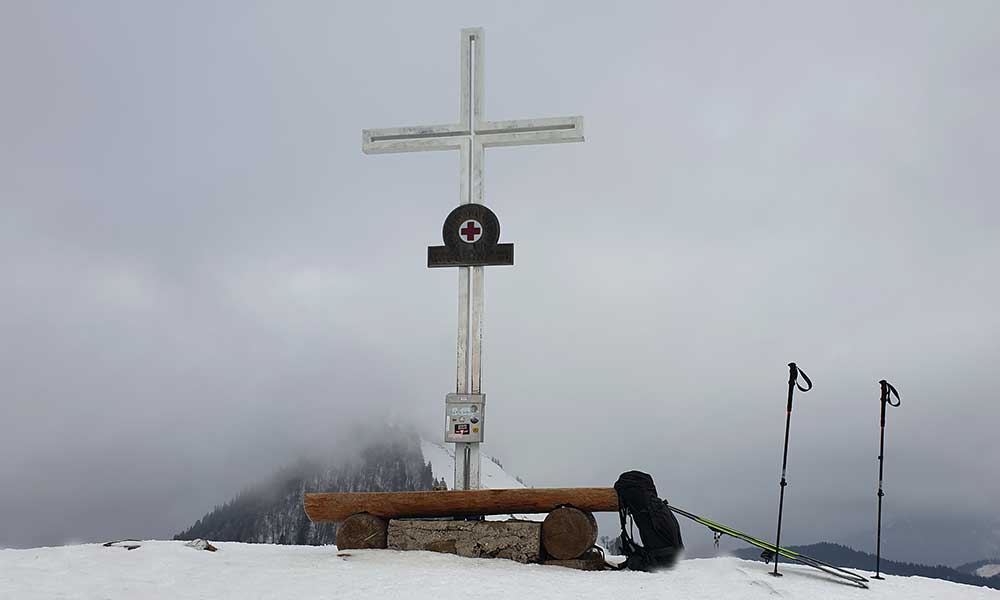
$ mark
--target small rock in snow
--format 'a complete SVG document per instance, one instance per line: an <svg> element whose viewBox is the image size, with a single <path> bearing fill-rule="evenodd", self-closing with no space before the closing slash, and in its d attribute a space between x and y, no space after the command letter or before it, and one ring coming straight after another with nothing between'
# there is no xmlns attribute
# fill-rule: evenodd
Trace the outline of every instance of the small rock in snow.
<svg viewBox="0 0 1000 600"><path fill-rule="evenodd" d="M193 548L200 550L206 550L212 552L214 552L218 549L207 540L199 538L186 543L185 546Z"/></svg>

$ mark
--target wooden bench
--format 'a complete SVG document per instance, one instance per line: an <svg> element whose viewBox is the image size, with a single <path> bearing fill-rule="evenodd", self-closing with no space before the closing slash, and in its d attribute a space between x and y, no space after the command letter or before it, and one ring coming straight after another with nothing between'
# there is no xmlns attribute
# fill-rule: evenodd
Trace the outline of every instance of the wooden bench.
<svg viewBox="0 0 1000 600"><path fill-rule="evenodd" d="M423 525L400 520L407 519L548 513L536 530L520 521L500 533L527 538L537 535L546 555L558 561L573 561L584 555L596 542L597 525L592 512L618 512L617 494L613 488L542 488L538 489L497 489L441 491L313 493L305 494L304 507L309 519L317 523L342 522L337 534L338 549L396 547L392 539L409 538L417 528L435 536L427 548L464 554L460 546L470 543L477 548L466 552L483 552L475 537L495 537L502 523L476 524L472 521L451 524ZM508 557L515 550L498 548L495 555ZM532 556L531 552L516 551L518 557Z"/></svg>

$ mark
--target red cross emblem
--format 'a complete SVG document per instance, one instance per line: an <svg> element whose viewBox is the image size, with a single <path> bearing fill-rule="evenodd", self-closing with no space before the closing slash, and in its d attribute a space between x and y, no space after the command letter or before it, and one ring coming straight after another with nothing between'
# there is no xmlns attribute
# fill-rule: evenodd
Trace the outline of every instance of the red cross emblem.
<svg viewBox="0 0 1000 600"><path fill-rule="evenodd" d="M482 237L483 230L481 224L475 220L466 220L459 230L460 238L463 242L470 243L474 243Z"/></svg>

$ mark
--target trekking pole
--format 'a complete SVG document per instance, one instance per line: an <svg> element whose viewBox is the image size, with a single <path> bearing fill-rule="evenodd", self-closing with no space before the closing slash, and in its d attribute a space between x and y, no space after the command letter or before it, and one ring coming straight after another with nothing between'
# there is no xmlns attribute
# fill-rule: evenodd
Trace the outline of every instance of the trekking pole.
<svg viewBox="0 0 1000 600"><path fill-rule="evenodd" d="M880 547L881 527L882 499L884 495L882 486L883 482L883 468L884 442L886 411L886 405L897 407L901 404L898 392L890 383L883 379L879 382L881 389L880 404L881 402L880 429L879 472L878 490L877 495L878 499L877 524L876 567L876 573L873 578L876 579L885 579L880 574ZM891 395L896 396L896 403L892 402Z"/></svg>
<svg viewBox="0 0 1000 600"><path fill-rule="evenodd" d="M786 475L790 421L793 399L793 394L796 387L802 392L808 392L812 387L812 383L808 376L792 362L788 364L790 372L789 376L784 445L781 478L779 483L780 489L778 522L775 546L779 551L774 553L774 571L770 574L777 577L782 575L778 572L778 565L780 550L780 540L783 506L783 500L785 488L787 486ZM796 382L800 374L805 381L808 387L803 387Z"/></svg>

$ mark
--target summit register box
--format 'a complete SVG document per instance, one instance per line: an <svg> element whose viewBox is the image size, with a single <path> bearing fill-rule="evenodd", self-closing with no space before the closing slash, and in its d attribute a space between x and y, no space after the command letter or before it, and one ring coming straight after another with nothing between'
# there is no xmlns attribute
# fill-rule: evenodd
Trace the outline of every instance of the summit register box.
<svg viewBox="0 0 1000 600"><path fill-rule="evenodd" d="M485 394L461 394L451 393L446 395L446 432L445 441L451 443L478 443L483 441L484 413L486 398Z"/></svg>

